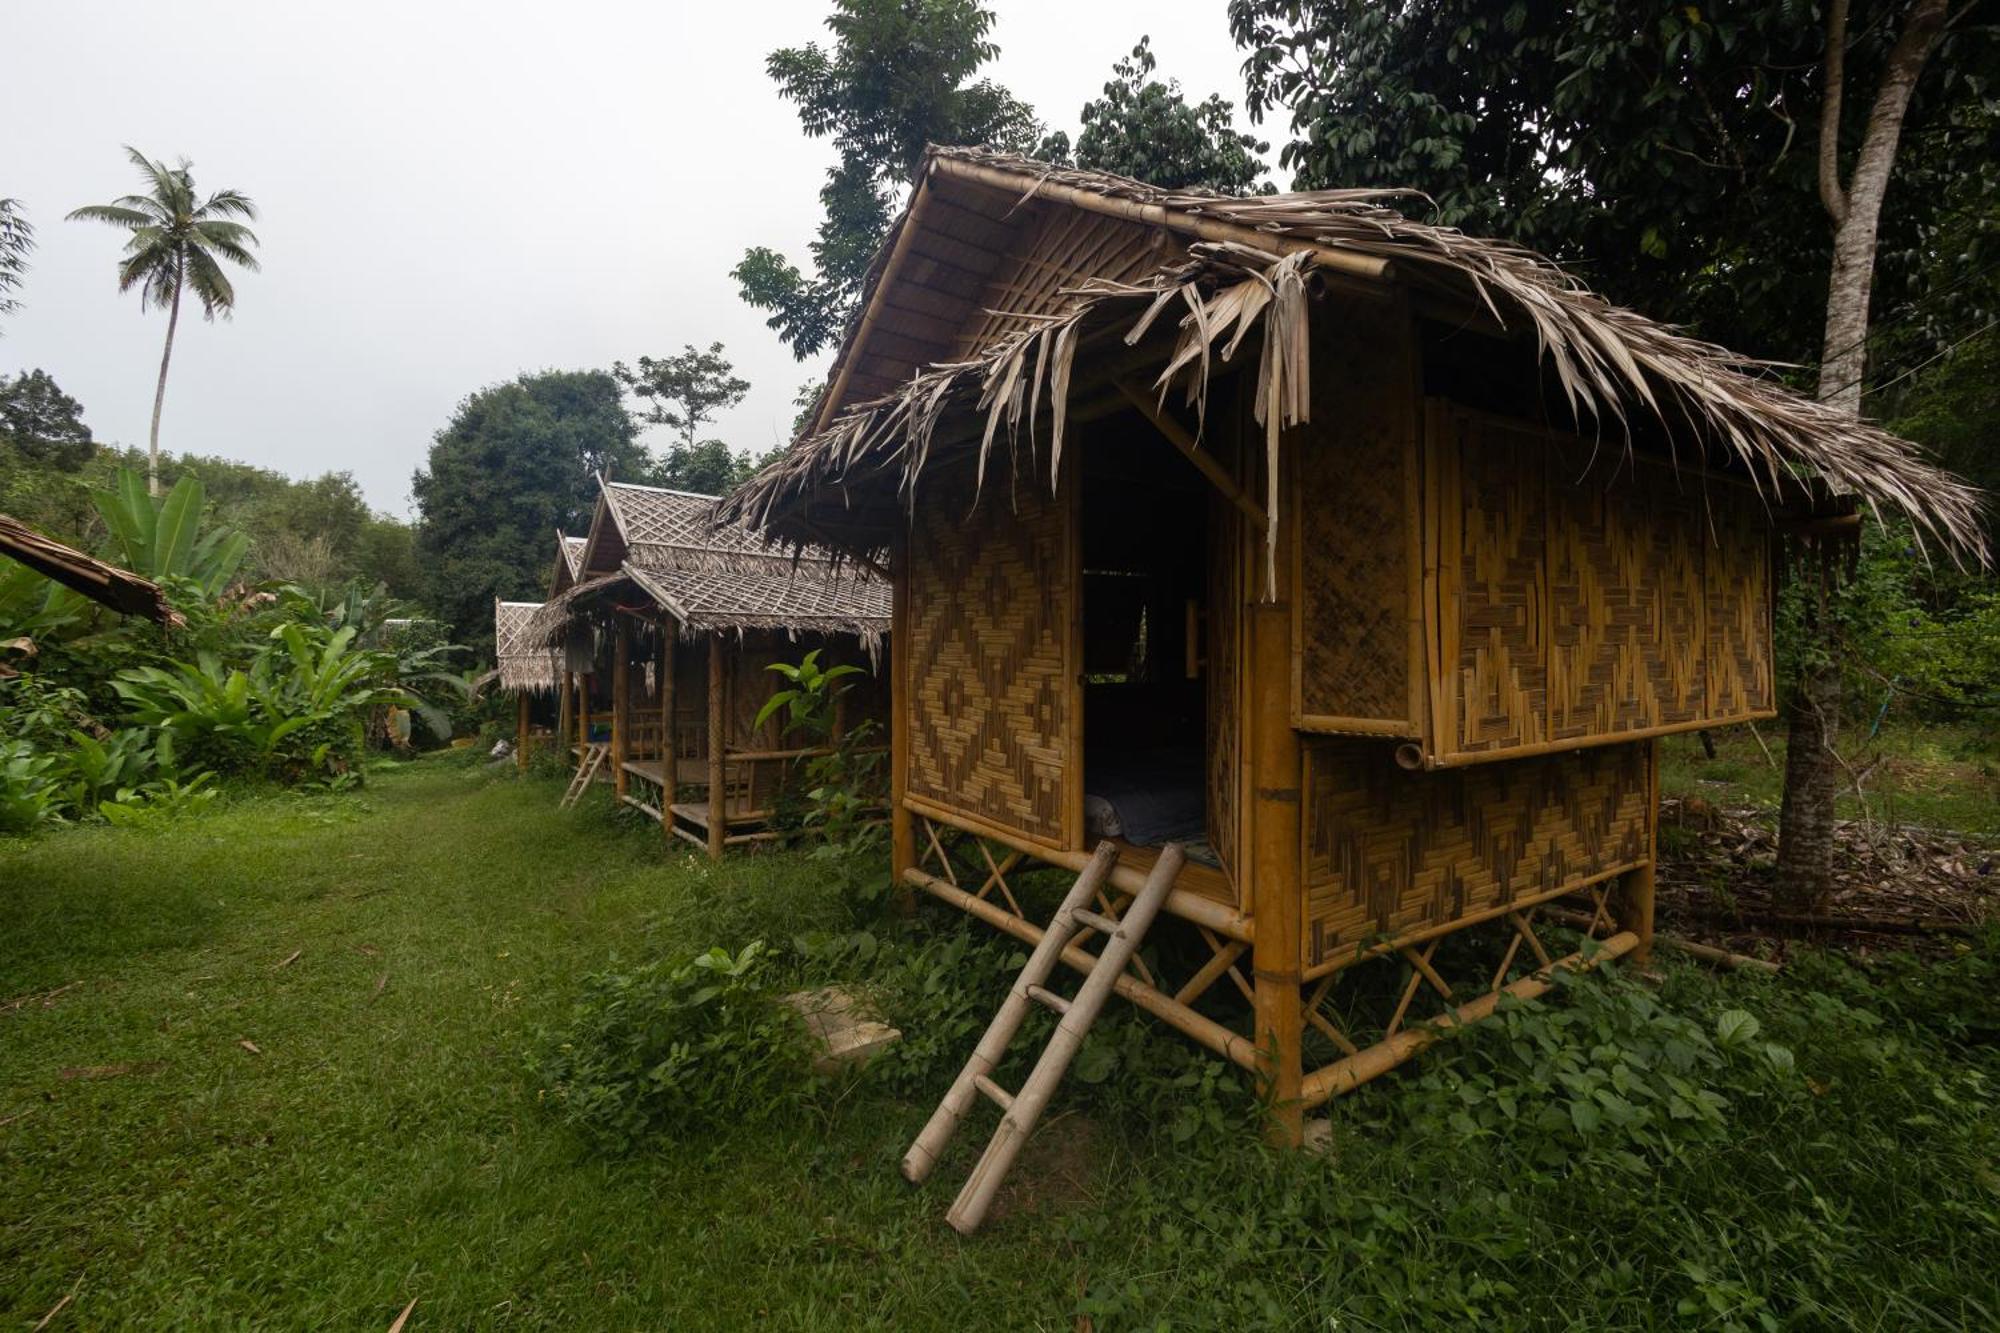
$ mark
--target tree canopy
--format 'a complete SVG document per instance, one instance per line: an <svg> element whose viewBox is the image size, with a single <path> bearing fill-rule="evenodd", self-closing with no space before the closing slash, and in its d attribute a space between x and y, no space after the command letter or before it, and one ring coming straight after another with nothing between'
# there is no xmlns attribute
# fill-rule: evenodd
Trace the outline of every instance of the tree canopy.
<svg viewBox="0 0 2000 1333"><path fill-rule="evenodd" d="M1230 0L1231 33L1247 53L1248 106L1254 118L1288 109L1293 137L1279 157L1299 188L1345 186L1413 187L1429 197L1404 199L1406 210L1478 233L1510 237L1569 263L1606 294L1742 351L1796 362L1816 359L1832 244L1820 202L1814 142L1822 92L1823 6L1810 0L1760 0L1740 5L1635 7L1616 0L1381 0L1338 0L1307 7L1285 0ZM1990 33L1970 23L1947 37L1914 101L1882 231L1881 306L1907 305L1940 259L1928 243L1954 179L1970 174L1987 200L1997 177L1990 127L1970 124L1962 108L1991 94ZM1849 80L1871 88L1909 0L1861 0L1851 25ZM1841 141L1858 143L1867 99L1849 99Z"/></svg>
<svg viewBox="0 0 2000 1333"><path fill-rule="evenodd" d="M814 43L772 51L765 65L781 96L795 105L807 136L831 139L841 158L819 192L824 212L811 250L811 274L769 247L752 247L732 272L745 302L770 313L767 323L801 359L836 341L903 190L909 186L927 143L982 144L1031 152L1040 134L1032 109L977 72L999 53L990 35L995 15L976 0L834 0L830 47Z"/></svg>
<svg viewBox="0 0 2000 1333"><path fill-rule="evenodd" d="M1044 139L1037 154L1045 160L1124 175L1166 188L1201 187L1234 194L1251 193L1266 168L1261 157L1271 146L1233 128L1233 104L1216 93L1198 103L1188 103L1177 80L1161 81L1153 77L1158 63L1144 35L1129 56L1117 61L1100 97L1085 103L1081 113L1082 129L1072 152L1067 134L1060 131ZM1266 183L1262 192L1273 192L1276 187Z"/></svg>
<svg viewBox="0 0 2000 1333"><path fill-rule="evenodd" d="M76 472L89 460L96 448L90 429L82 420L82 405L63 391L46 372L36 369L19 373L10 380L0 379L0 438L25 459L47 463L64 472Z"/></svg>
<svg viewBox="0 0 2000 1333"><path fill-rule="evenodd" d="M664 426L675 433L660 461L649 470L646 480L669 488L722 495L748 476L753 465L718 438L702 438L702 430L719 413L739 404L751 387L748 381L736 376L720 342L714 342L705 350L688 343L680 353L664 358L639 357L636 371L621 362L614 364L611 374L642 403L641 424Z"/></svg>
<svg viewBox="0 0 2000 1333"><path fill-rule="evenodd" d="M490 616L492 598L528 599L543 591L558 529L580 534L594 506L597 474L634 479L645 475L648 462L616 378L604 371L546 371L487 388L468 396L436 436L425 467L414 474L413 489L420 515L417 548L425 579L427 604L462 636L473 636Z"/></svg>

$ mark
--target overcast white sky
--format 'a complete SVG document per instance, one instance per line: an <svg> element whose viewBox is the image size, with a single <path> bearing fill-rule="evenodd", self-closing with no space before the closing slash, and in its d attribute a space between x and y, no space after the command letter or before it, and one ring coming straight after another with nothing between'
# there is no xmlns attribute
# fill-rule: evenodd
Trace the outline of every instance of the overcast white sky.
<svg viewBox="0 0 2000 1333"><path fill-rule="evenodd" d="M787 433L796 389L826 363L798 363L736 294L728 272L747 246L767 243L803 260L830 149L804 136L761 68L769 49L824 38L828 0L703 4L409 0L320 4L4 2L0 195L20 198L38 234L18 313L0 324L0 373L40 366L81 402L99 440L144 445L165 317L116 292L114 268L122 237L107 227L62 221L69 209L136 189L121 143L160 158L191 157L200 189L241 188L258 203L263 273L240 275L234 321L183 320L169 380L161 447L235 457L299 476L349 469L377 508L407 514L410 474L463 395L530 369L598 367L720 339L754 390L719 430L736 448L766 449ZM1078 111L1143 32L1151 34L1161 70L1197 98L1219 90L1241 107L1240 56L1228 39L1224 0L1133 6L1077 0L995 0L1001 57L989 72L1074 138Z"/></svg>

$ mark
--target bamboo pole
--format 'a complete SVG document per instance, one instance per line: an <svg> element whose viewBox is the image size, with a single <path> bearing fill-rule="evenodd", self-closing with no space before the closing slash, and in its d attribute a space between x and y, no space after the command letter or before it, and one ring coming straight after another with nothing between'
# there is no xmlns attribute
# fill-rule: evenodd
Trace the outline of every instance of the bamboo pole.
<svg viewBox="0 0 2000 1333"><path fill-rule="evenodd" d="M629 652L630 648L629 629L621 616L617 622L614 634L612 725L610 758L613 769L614 794L621 802L627 793L629 778L625 766L630 746Z"/></svg>
<svg viewBox="0 0 2000 1333"><path fill-rule="evenodd" d="M1635 966L1646 964L1649 959L1654 939L1660 798L1659 781L1659 741L1645 741L1647 751L1648 789L1646 832L1647 847L1645 863L1624 877L1621 883L1622 906L1620 923L1637 935L1639 941L1631 955Z"/></svg>
<svg viewBox="0 0 2000 1333"><path fill-rule="evenodd" d="M516 757L517 771L525 774L529 761L530 705L528 690L524 689L517 693Z"/></svg>
<svg viewBox="0 0 2000 1333"><path fill-rule="evenodd" d="M1305 1107L1316 1107L1386 1073L1435 1043L1449 1030L1485 1019L1496 1010L1503 995L1531 1001L1553 988L1553 974L1558 970L1583 972L1628 953L1638 945L1638 937L1629 931L1607 938L1587 959L1581 950L1497 991L1484 994L1450 1011L1434 1022L1405 1030L1392 1037L1316 1071L1304 1079L1300 1094Z"/></svg>
<svg viewBox="0 0 2000 1333"><path fill-rule="evenodd" d="M1126 378L1115 381L1116 389L1142 416L1228 500L1244 513L1260 532L1268 528L1269 520L1261 506L1245 492L1211 452L1202 449L1196 439L1177 421L1160 410L1154 398Z"/></svg>
<svg viewBox="0 0 2000 1333"><path fill-rule="evenodd" d="M907 664L915 655L907 651L910 640L909 524L899 524L891 545L892 596L891 631L887 648L890 677L890 821L893 883L897 886L898 908L907 915L915 910L915 897L903 887L906 874L918 865L914 815L908 806L912 710L918 707Z"/></svg>
<svg viewBox="0 0 2000 1333"><path fill-rule="evenodd" d="M561 674L558 695L557 741L559 753L567 760L573 744L572 733L572 722L573 690L572 673L565 667Z"/></svg>
<svg viewBox="0 0 2000 1333"><path fill-rule="evenodd" d="M1232 222L1204 214L1183 213L1159 205L1108 196L1051 180L1027 181L1032 190L1024 191L1023 175L957 159L941 157L932 160L932 172L971 181L1018 196L1031 192L1035 197L1058 201L1095 213L1159 227L1205 240L1238 242L1281 254L1302 250L1311 252L1317 266L1370 283L1387 283L1393 275L1390 261L1260 230L1255 224ZM1226 200L1216 206L1227 208Z"/></svg>
<svg viewBox="0 0 2000 1333"><path fill-rule="evenodd" d="M591 736L590 688L593 672L578 673L577 680L578 708L577 713L580 739L579 756L580 765L589 748Z"/></svg>
<svg viewBox="0 0 2000 1333"><path fill-rule="evenodd" d="M1656 946L1673 949L1705 962L1730 969L1775 974L1782 970L1779 964L1751 956L1732 952L1669 933L1656 931L1652 940ZM1593 923L1590 914L1545 905L1541 910L1544 916L1554 921L1587 931Z"/></svg>
<svg viewBox="0 0 2000 1333"><path fill-rule="evenodd" d="M724 754L726 733L724 692L725 684L722 634L712 629L708 634L708 813L707 846L711 859L720 860L724 852L727 827Z"/></svg>
<svg viewBox="0 0 2000 1333"><path fill-rule="evenodd" d="M1290 599L1297 595L1289 551L1280 551L1275 564L1277 583L1273 599L1239 606L1248 636L1244 741L1249 765L1247 862L1256 927L1252 955L1259 1094L1269 1111L1266 1134L1276 1147L1299 1147L1303 1141L1301 1089L1303 1050L1302 978L1303 930L1301 801L1303 754L1299 733L1291 726L1292 614ZM1245 562L1262 558L1263 538L1241 523L1234 558ZM1297 524L1285 524L1281 540L1295 540Z"/></svg>
<svg viewBox="0 0 2000 1333"><path fill-rule="evenodd" d="M677 743L674 658L676 643L676 627L671 617L663 617L660 627L661 639L661 662L659 668L659 691L661 711L661 780L662 791L660 805L664 839L672 839L673 811L678 786Z"/></svg>

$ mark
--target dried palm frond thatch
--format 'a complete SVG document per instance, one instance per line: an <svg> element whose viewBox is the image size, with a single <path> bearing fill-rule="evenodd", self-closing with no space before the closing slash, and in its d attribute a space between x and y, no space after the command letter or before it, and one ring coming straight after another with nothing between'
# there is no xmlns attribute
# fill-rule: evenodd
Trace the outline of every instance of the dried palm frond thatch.
<svg viewBox="0 0 2000 1333"><path fill-rule="evenodd" d="M184 618L170 606L162 589L153 582L120 567L98 559L41 534L5 514L0 514L0 556L8 557L65 586L121 613L143 616L160 624L179 627L185 624Z"/></svg>
<svg viewBox="0 0 2000 1333"><path fill-rule="evenodd" d="M1901 512L1959 559L1988 561L1978 490L1932 464L1915 445L1784 388L1768 364L1739 356L1604 301L1540 255L1513 244L1410 220L1381 202L1396 191L1331 190L1246 198L1157 188L1110 174L1057 168L1021 157L973 149L932 148L920 177L920 191L947 177L1108 211L1194 238L1186 261L1167 265L1139 284L1083 279L1070 288L1071 307L960 361L931 365L886 396L848 406L728 499L718 515L796 544L799 528L779 522L811 498L839 501L891 478L908 504L939 428L955 411L982 410L981 470L999 427L1032 433L1043 396L1049 400L1051 462L1058 461L1077 346L1085 331L1138 302L1148 307L1125 339L1136 343L1161 312L1181 302L1180 335L1157 387L1163 393L1180 377L1200 415L1212 349L1226 360L1254 329L1265 335L1255 402L1271 448L1279 429L1305 419L1307 348L1306 282L1315 270L1352 273L1359 262L1397 282L1473 300L1505 329L1529 329L1574 418L1623 431L1634 412L1657 419L1670 441L1733 458L1770 499L1797 494L1801 480ZM869 298L888 276L880 256L869 278ZM1271 531L1276 532L1276 468L1271 472Z"/></svg>
<svg viewBox="0 0 2000 1333"><path fill-rule="evenodd" d="M558 655L546 646L534 642L526 632L534 615L541 607L540 603L510 602L495 598L495 649L497 666L491 677L505 691L553 692L560 677Z"/></svg>

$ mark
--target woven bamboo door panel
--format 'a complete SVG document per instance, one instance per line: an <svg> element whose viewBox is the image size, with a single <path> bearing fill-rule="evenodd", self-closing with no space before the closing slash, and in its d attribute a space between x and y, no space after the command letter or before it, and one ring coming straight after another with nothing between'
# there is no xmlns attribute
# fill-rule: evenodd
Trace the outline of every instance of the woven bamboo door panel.
<svg viewBox="0 0 2000 1333"><path fill-rule="evenodd" d="M1668 469L1635 462L1618 451L1594 451L1580 440L1549 442L1548 584L1550 737L1557 740L1607 736L1700 718L1706 698L1700 506Z"/></svg>
<svg viewBox="0 0 2000 1333"><path fill-rule="evenodd" d="M1713 538L1706 552L1707 682L1712 714L1723 719L1768 714L1775 706L1772 613L1772 522L1757 496L1738 492L1718 497L1712 506Z"/></svg>
<svg viewBox="0 0 2000 1333"><path fill-rule="evenodd" d="M1312 420L1286 440L1297 461L1299 617L1295 624L1298 664L1294 711L1304 729L1414 735L1420 726L1421 629L1415 618L1419 580L1417 438L1409 392L1411 349L1398 324L1378 319L1358 324L1321 319L1312 331L1316 347L1329 348L1312 376Z"/></svg>
<svg viewBox="0 0 2000 1333"><path fill-rule="evenodd" d="M1441 726L1440 742L1459 752L1495 751L1537 744L1547 739L1546 544L1545 446L1534 434L1467 424L1451 449L1457 502L1446 507L1441 563L1456 592L1454 613L1442 628L1450 727Z"/></svg>
<svg viewBox="0 0 2000 1333"><path fill-rule="evenodd" d="M1071 686L1079 667L1070 661L1075 591L1066 497L1058 500L1025 476L1016 487L990 475L976 509L971 473L962 470L932 482L913 522L909 551L909 643L895 646L906 658L910 731L909 792L934 805L962 813L1051 845L1066 845L1070 811L1080 808L1076 707Z"/></svg>
<svg viewBox="0 0 2000 1333"><path fill-rule="evenodd" d="M1435 928L1644 862L1650 845L1651 799L1647 741L1433 772L1410 773L1389 762L1380 743L1326 740L1308 746L1305 964L1311 968L1367 944Z"/></svg>

